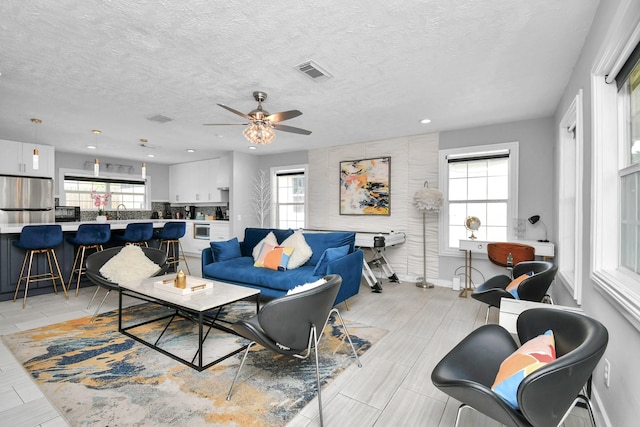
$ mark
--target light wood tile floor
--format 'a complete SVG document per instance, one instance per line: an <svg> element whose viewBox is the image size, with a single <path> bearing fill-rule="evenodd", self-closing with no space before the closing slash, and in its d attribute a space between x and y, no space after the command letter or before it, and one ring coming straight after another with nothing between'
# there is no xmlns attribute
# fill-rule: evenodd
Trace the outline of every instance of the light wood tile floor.
<svg viewBox="0 0 640 427"><path fill-rule="evenodd" d="M450 349L473 329L483 324L486 306L470 298L458 298L457 293L446 288L424 289L415 287L413 283L390 283L383 281L383 293L375 294L363 282L359 294L350 299L350 312L341 304L339 308L343 318L386 329L390 332L362 357L363 368L352 365L322 390L325 426L407 426L448 427L453 425L459 403L440 392L431 384L430 375L434 366ZM67 422L50 403L4 345L0 341L0 424L10 426L68 426ZM82 288L77 299L72 292L67 302L61 293L29 297L24 311L20 302L0 302L0 335L2 335L93 314L97 301L90 310L86 308L95 288ZM292 427L319 426L317 402L314 398L287 426ZM466 410L459 426L474 426L500 427L496 423L473 411ZM577 408L564 426L569 427L590 425L584 411ZM112 292L100 312L117 309L117 293ZM492 310L491 322L497 322L497 310Z"/></svg>

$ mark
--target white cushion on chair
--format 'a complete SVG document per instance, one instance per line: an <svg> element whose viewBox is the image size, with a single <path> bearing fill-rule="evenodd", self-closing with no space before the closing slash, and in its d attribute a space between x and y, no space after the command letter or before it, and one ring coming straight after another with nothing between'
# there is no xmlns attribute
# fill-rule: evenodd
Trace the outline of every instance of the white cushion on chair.
<svg viewBox="0 0 640 427"><path fill-rule="evenodd" d="M150 260L139 246L133 245L127 245L122 248L118 254L114 256L101 267L99 271L102 276L114 283L136 282L152 276L158 273L161 267Z"/></svg>

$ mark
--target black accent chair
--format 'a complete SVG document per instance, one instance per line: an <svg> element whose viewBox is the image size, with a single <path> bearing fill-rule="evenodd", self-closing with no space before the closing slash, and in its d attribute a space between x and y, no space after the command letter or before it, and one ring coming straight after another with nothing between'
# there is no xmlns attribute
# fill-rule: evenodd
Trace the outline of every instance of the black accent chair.
<svg viewBox="0 0 640 427"><path fill-rule="evenodd" d="M98 252L92 254L86 258L86 267L85 272L88 279L98 286L91 299L87 308L90 308L100 288L105 288L107 291L101 302L92 317L91 322L93 322L103 304L111 291L119 289L119 285L107 279L101 275L100 270L105 263L120 252L123 247L114 247ZM149 259L161 267L156 276L165 274L168 268L166 261L166 255L164 251L155 248L141 247L142 250Z"/></svg>
<svg viewBox="0 0 640 427"><path fill-rule="evenodd" d="M584 315L552 308L537 308L524 311L517 319L517 329L520 342L524 343L550 329L554 332L557 359L526 376L517 389L517 400L521 410L515 410L490 389L502 362L519 347L507 330L496 324L484 325L473 331L449 352L435 367L431 376L432 382L438 389L462 403L458 410L455 424L457 427L462 409L469 407L509 427L558 426L563 422L575 405L581 401L586 405L593 427L595 420L589 398L583 391L607 346L608 340L608 331L600 322Z"/></svg>
<svg viewBox="0 0 640 427"><path fill-rule="evenodd" d="M515 278L533 271L533 275L522 281L519 285L517 290L519 299L528 301L541 302L546 298L550 299L547 293L550 286L555 278L557 270L557 266L550 262L544 261L525 261L515 265L513 269L513 277ZM485 321L487 323L491 307L500 308L501 299L506 298L515 299L511 293L505 290L513 279L507 275L499 275L491 278L484 283L480 285L471 293L471 297L488 305Z"/></svg>
<svg viewBox="0 0 640 427"><path fill-rule="evenodd" d="M322 336L324 328L332 315L336 315L343 328L359 367L362 366L340 313L333 305L342 282L341 275L325 275L327 282L315 288L298 293L281 297L273 300L264 305L258 314L247 320L240 320L231 327L235 332L251 341L246 350L228 393L226 400L230 400L233 388L253 344L259 344L272 351L283 355L303 359L309 357L313 351L315 356L317 388L319 409L320 424L323 425L322 407L318 358L318 344Z"/></svg>

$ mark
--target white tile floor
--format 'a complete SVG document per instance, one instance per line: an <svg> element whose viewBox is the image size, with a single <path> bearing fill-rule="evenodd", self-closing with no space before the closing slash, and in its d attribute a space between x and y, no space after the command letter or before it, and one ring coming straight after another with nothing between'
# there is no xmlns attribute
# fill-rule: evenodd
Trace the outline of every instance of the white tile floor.
<svg viewBox="0 0 640 427"><path fill-rule="evenodd" d="M412 283L397 284L384 282L382 294L372 294L366 284L361 285L360 293L350 300L351 311L347 311L342 303L339 307L344 318L390 330L386 336L362 357L363 368L352 365L323 389L324 422L328 426L452 426L459 403L439 392L430 381L431 370L444 354L472 330L484 322L486 306L470 298L458 298L457 293L445 288L425 289L416 288ZM51 405L32 380L5 347L0 342L0 425L16 427L47 426L67 426L67 422ZM55 323L92 314L98 302L90 310L86 308L95 288L81 288L78 298L71 294L67 302L62 293L29 297L24 311L20 302L0 302L0 335ZM319 425L317 403L315 399L287 425L291 427ZM459 426L497 426L498 424L472 411L466 411ZM590 425L583 410L576 409L565 425L569 427ZM117 308L117 294L113 291L100 312ZM492 310L493 316L489 321L497 322L497 313Z"/></svg>

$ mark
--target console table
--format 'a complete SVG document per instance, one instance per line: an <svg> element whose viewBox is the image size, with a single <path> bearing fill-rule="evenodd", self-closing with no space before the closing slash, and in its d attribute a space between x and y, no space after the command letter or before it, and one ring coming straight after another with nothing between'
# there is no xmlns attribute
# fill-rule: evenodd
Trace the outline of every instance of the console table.
<svg viewBox="0 0 640 427"><path fill-rule="evenodd" d="M470 290L471 292L472 252L473 253L487 254L487 245L493 242L473 239L463 239L459 241L459 250L464 251L465 253L465 286L460 292L459 296L465 298ZM555 251L555 247L553 243L549 242L542 242L526 240L513 240L508 242L510 242L528 245L534 247L534 252L536 256L542 257L545 259L554 257Z"/></svg>

